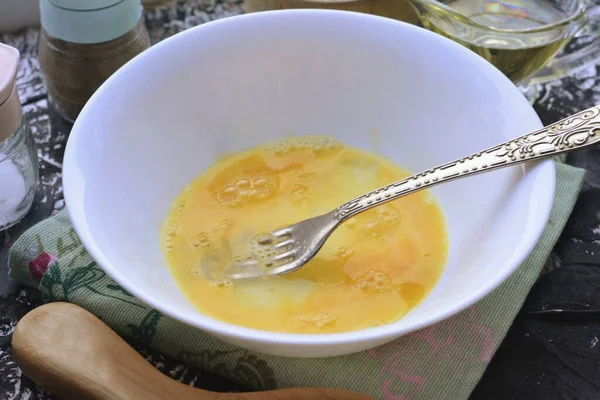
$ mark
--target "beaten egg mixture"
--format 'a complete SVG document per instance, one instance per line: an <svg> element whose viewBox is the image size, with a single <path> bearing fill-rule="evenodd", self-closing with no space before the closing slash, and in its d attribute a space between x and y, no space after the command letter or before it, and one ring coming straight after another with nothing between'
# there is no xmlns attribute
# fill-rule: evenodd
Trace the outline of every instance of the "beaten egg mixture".
<svg viewBox="0 0 600 400"><path fill-rule="evenodd" d="M331 138L319 136L281 139L222 159L188 185L175 201L163 226L162 247L172 275L187 298L203 313L219 320L251 328L285 333L328 333L350 331L387 324L398 320L425 297L439 278L446 260L448 246L443 215L438 204L428 191L422 191L365 211L340 225L313 259L301 269L290 274L243 281L230 281L223 278L224 271L257 233L266 232L330 211L357 196L410 175L388 160L347 146Z"/></svg>

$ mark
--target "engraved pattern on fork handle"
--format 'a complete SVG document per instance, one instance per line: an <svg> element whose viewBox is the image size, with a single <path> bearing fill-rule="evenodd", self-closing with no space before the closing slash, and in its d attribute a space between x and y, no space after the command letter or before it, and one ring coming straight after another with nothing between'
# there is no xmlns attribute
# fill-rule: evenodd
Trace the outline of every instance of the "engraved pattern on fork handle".
<svg viewBox="0 0 600 400"><path fill-rule="evenodd" d="M428 187L441 183L495 169L557 155L590 146L600 143L600 105L580 112L532 133L517 138L464 158L439 166L370 192L356 198L342 205L333 212L333 219L341 222L368 209Z"/></svg>

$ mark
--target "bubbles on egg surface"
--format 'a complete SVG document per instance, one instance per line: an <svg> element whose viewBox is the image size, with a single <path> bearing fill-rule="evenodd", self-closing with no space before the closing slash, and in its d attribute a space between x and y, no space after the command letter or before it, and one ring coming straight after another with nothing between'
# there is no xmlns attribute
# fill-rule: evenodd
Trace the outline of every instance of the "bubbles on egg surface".
<svg viewBox="0 0 600 400"><path fill-rule="evenodd" d="M291 191L292 199L295 201L304 201L308 200L312 198L312 193L311 189L307 186L300 184L296 184Z"/></svg>
<svg viewBox="0 0 600 400"><path fill-rule="evenodd" d="M380 228L384 229L396 226L400 221L400 212L396 208L389 204L383 204L369 211L373 211L373 218L367 223L366 227L369 229L376 229Z"/></svg>
<svg viewBox="0 0 600 400"><path fill-rule="evenodd" d="M225 220L221 220L218 225L218 228L223 230L227 230L233 227L234 223L235 222L231 219L223 219Z"/></svg>
<svg viewBox="0 0 600 400"><path fill-rule="evenodd" d="M264 177L260 177L254 180L255 189L256 188L263 188L268 186L269 185L269 181L265 178Z"/></svg>
<svg viewBox="0 0 600 400"><path fill-rule="evenodd" d="M238 207L249 204L258 202L271 197L276 193L279 188L279 184L277 171L269 167L261 155L251 155L235 161L215 175L208 185L209 192L213 198L226 207Z"/></svg>
<svg viewBox="0 0 600 400"><path fill-rule="evenodd" d="M285 138L281 139L277 139L266 143L263 147L266 152L271 155L276 156L283 156L288 154L294 150L294 146L290 138Z"/></svg>
<svg viewBox="0 0 600 400"><path fill-rule="evenodd" d="M399 210L390 204L383 204L379 206L366 211L352 218L343 224L345 225L353 220L355 221L349 230L357 233L360 235L364 235L376 240L381 240L386 232L398 226L401 222L401 215Z"/></svg>
<svg viewBox="0 0 600 400"><path fill-rule="evenodd" d="M231 280L227 279L220 279L216 280L213 280L209 282L209 285L213 288L227 288L232 287L233 283Z"/></svg>
<svg viewBox="0 0 600 400"><path fill-rule="evenodd" d="M258 200L269 197L277 191L277 188L274 179L269 179L263 176L260 176L253 180L254 195Z"/></svg>
<svg viewBox="0 0 600 400"><path fill-rule="evenodd" d="M275 244L275 239L271 235L265 234L259 234L250 238L250 239L247 243L249 253L263 266L268 266L266 260L274 255L274 250L272 246Z"/></svg>
<svg viewBox="0 0 600 400"><path fill-rule="evenodd" d="M271 235L267 234L260 234L252 238L251 242L256 243L256 244L261 246L265 246L273 244L274 240L274 239Z"/></svg>
<svg viewBox="0 0 600 400"><path fill-rule="evenodd" d="M234 183L224 187L216 199L224 205L231 207L237 207L258 202L264 199L272 197L278 191L278 182L275 176L261 175L246 177L237 179Z"/></svg>
<svg viewBox="0 0 600 400"><path fill-rule="evenodd" d="M383 239L386 232L398 226L401 222L401 214L399 210L390 204L383 204L373 208L351 218L343 223L342 226L348 232L369 237L374 240L378 241Z"/></svg>
<svg viewBox="0 0 600 400"><path fill-rule="evenodd" d="M387 291L392 288L392 280L390 276L387 272L383 271L375 270L370 270L357 278L355 285L359 288L374 293Z"/></svg>
<svg viewBox="0 0 600 400"><path fill-rule="evenodd" d="M339 247L335 253L335 256L336 260L337 260L343 264L344 263L350 259L354 253L354 250L346 247Z"/></svg>
<svg viewBox="0 0 600 400"><path fill-rule="evenodd" d="M222 189L220 195L219 200L225 203L232 203L238 201L239 196L238 191L238 189L234 186L226 186L226 187Z"/></svg>
<svg viewBox="0 0 600 400"><path fill-rule="evenodd" d="M272 141L264 145L264 148L267 153L276 156L284 156L296 151L309 151L316 156L321 156L328 155L341 150L343 146L341 142L334 138L326 136L313 136L309 137L289 137Z"/></svg>
<svg viewBox="0 0 600 400"><path fill-rule="evenodd" d="M195 235L191 241L191 243L192 247L197 248L205 248L210 246L211 244L211 234L207 232L201 232L196 235Z"/></svg>
<svg viewBox="0 0 600 400"><path fill-rule="evenodd" d="M253 197L258 200L262 200L268 198L270 198L275 195L279 188L278 185L278 181L275 176L260 175L253 178L252 183L253 193Z"/></svg>
<svg viewBox="0 0 600 400"><path fill-rule="evenodd" d="M180 212L184 210L187 204L185 201L181 201L175 204L174 209L176 212Z"/></svg>
<svg viewBox="0 0 600 400"><path fill-rule="evenodd" d="M171 220L166 223L163 237L164 241L164 249L165 253L169 253L175 248L174 242L176 238L180 236L180 232L179 227L176 221Z"/></svg>
<svg viewBox="0 0 600 400"><path fill-rule="evenodd" d="M322 137L320 138L316 138L313 142L309 144L313 153L317 156L326 156L336 152L342 149L342 144L337 140L333 138L329 137Z"/></svg>
<svg viewBox="0 0 600 400"><path fill-rule="evenodd" d="M260 234L252 236L246 234L236 237L234 242L230 243L232 250L232 265L229 266L228 273L247 273L256 274L260 276L264 276L267 268L273 267L272 258L276 253L272 246L275 242L273 237L267 234Z"/></svg>
<svg viewBox="0 0 600 400"><path fill-rule="evenodd" d="M172 239L179 236L180 234L180 232L178 228L171 228L173 229L169 229L166 231L166 235L167 237Z"/></svg>
<svg viewBox="0 0 600 400"><path fill-rule="evenodd" d="M247 191L249 188L250 190L250 181L247 179L240 179L235 183L235 187L241 191Z"/></svg>

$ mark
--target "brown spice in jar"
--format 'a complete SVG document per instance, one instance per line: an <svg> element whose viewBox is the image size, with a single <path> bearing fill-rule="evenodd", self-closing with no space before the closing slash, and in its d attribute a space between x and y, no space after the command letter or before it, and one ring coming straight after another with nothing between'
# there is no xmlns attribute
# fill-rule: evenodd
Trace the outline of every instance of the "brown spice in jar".
<svg viewBox="0 0 600 400"><path fill-rule="evenodd" d="M156 7L171 5L175 4L175 0L142 0L142 5L143 5L145 9Z"/></svg>
<svg viewBox="0 0 600 400"><path fill-rule="evenodd" d="M68 42L51 36L42 27L39 42L39 58L40 66L50 101L65 118L74 121L88 100L104 81L128 61L146 49L150 46L149 36L141 17L136 26L120 37L106 42L87 44Z"/></svg>

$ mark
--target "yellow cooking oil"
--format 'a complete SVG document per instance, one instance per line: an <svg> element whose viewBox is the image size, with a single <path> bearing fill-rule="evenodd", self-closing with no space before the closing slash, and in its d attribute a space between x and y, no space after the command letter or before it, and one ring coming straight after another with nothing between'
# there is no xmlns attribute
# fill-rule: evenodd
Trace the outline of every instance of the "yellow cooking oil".
<svg viewBox="0 0 600 400"><path fill-rule="evenodd" d="M549 60L558 53L577 31L573 24L560 25L560 21L568 21L569 15L558 7L552 1L542 0L450 0L443 1L445 8L435 1L417 1L420 5L422 19L424 26L463 45L489 61L515 83L521 82L545 66Z"/></svg>

